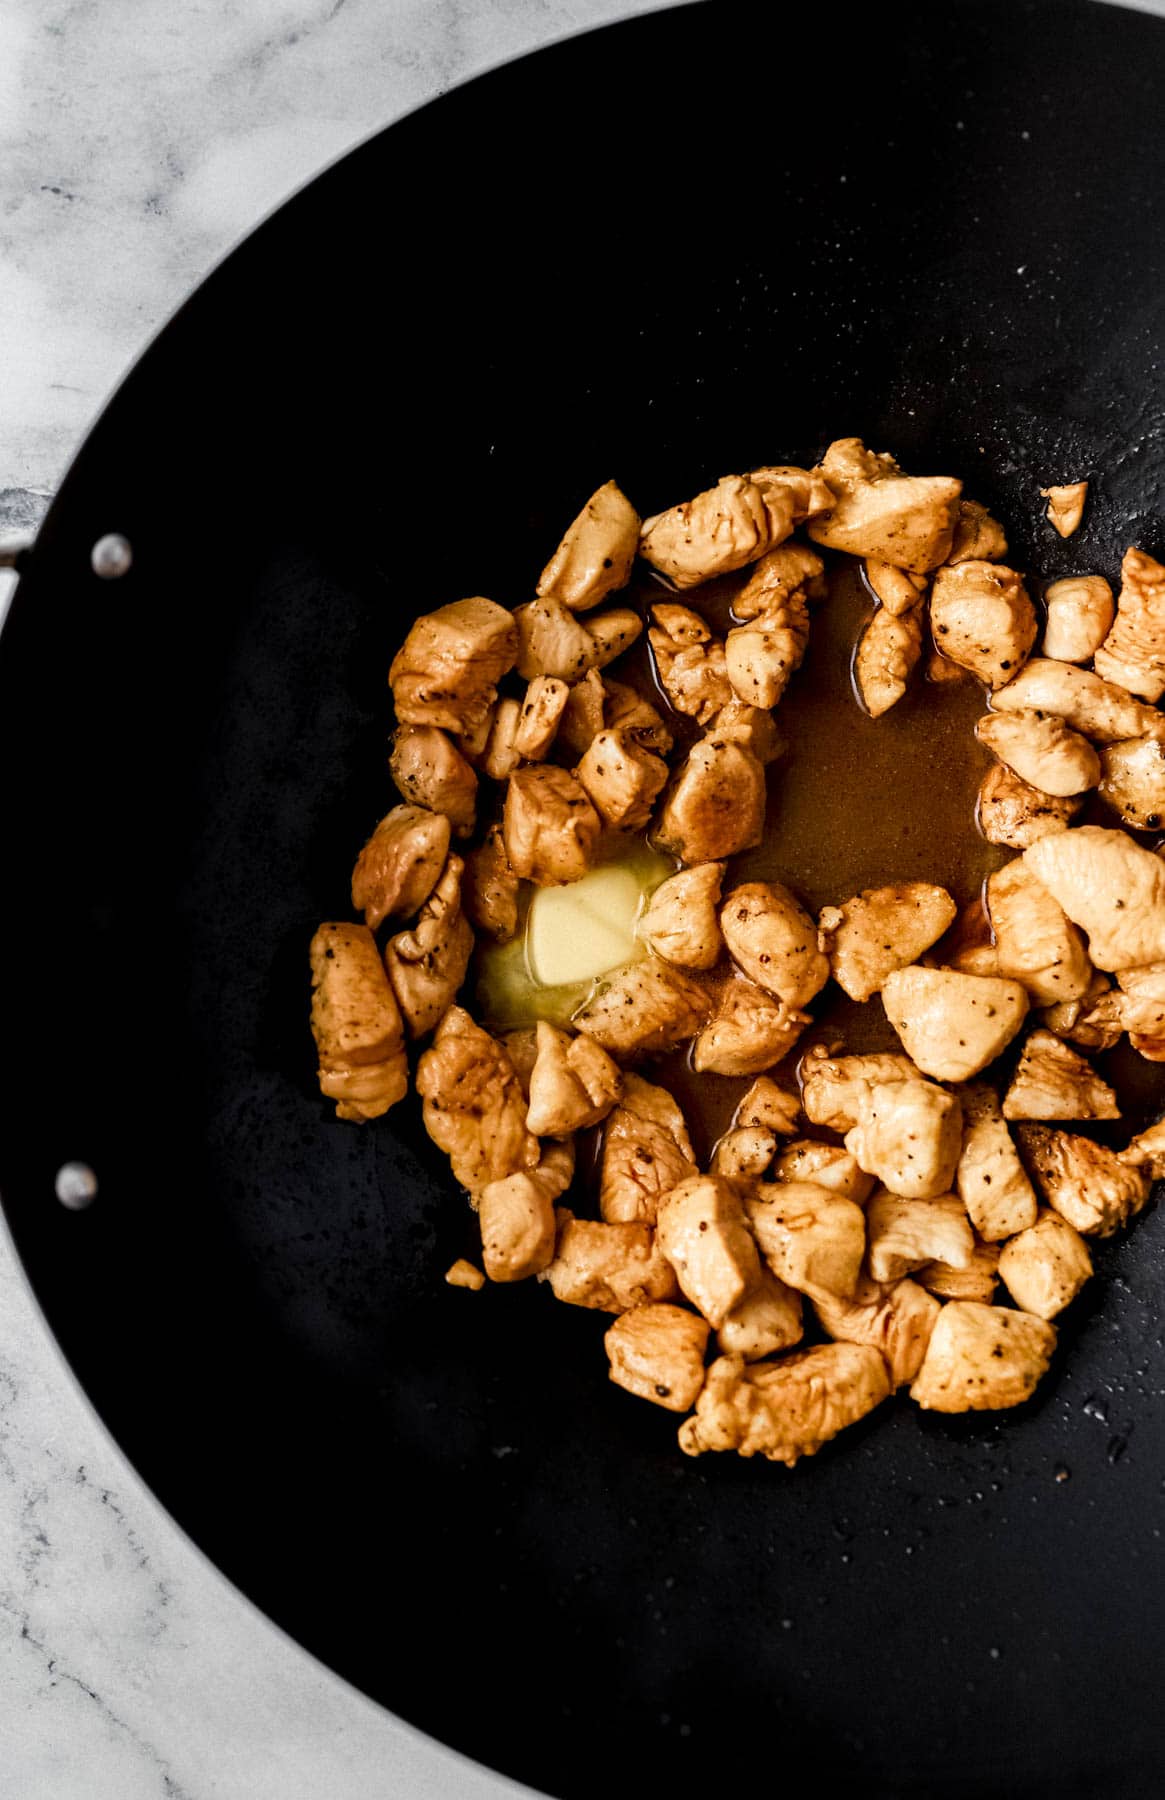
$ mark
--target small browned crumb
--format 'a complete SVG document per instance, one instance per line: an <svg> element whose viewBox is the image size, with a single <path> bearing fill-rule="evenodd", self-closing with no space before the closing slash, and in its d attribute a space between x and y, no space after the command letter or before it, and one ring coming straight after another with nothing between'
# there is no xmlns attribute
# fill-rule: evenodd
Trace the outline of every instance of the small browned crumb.
<svg viewBox="0 0 1165 1800"><path fill-rule="evenodd" d="M486 1278L477 1266L465 1258L459 1258L447 1270L444 1277L447 1284L454 1287L468 1289L472 1291L480 1291L486 1285Z"/></svg>
<svg viewBox="0 0 1165 1800"><path fill-rule="evenodd" d="M1068 538L1078 529L1082 521L1089 485L1088 481L1041 488L1040 493L1048 502L1046 516L1061 538Z"/></svg>

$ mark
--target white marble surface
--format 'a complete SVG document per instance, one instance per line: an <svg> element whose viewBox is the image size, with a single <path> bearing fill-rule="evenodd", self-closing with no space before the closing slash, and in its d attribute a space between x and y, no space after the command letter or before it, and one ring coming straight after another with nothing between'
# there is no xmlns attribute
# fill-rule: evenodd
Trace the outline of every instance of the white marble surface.
<svg viewBox="0 0 1165 1800"><path fill-rule="evenodd" d="M272 207L330 160L403 111L492 64L584 27L652 8L652 0L185 0L8 0L0 10L0 539L33 530L84 431L141 347L208 269ZM5 1800L480 1800L528 1791L485 1774L407 1729L316 1664L232 1591L161 1511L99 1426L60 1360L0 1229L0 1795Z"/></svg>

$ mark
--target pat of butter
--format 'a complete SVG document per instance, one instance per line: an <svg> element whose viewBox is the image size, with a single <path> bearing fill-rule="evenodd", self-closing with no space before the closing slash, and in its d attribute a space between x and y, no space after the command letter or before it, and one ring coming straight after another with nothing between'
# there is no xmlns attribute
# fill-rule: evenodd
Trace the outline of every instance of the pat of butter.
<svg viewBox="0 0 1165 1800"><path fill-rule="evenodd" d="M576 882L563 886L538 889L531 902L526 929L526 953L531 975L540 986L555 987L586 982L631 961L643 952L634 934L643 894L643 884L629 867L612 864L596 868Z"/></svg>

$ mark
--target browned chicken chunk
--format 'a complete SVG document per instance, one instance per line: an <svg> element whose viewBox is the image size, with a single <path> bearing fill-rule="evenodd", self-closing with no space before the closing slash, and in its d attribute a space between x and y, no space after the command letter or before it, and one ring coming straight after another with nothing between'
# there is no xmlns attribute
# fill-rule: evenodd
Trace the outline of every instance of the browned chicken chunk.
<svg viewBox="0 0 1165 1800"><path fill-rule="evenodd" d="M479 1291L486 1285L486 1277L476 1265L464 1258L457 1258L447 1270L444 1277L447 1285L472 1291Z"/></svg>
<svg viewBox="0 0 1165 1800"><path fill-rule="evenodd" d="M499 699L494 708L490 728L479 764L490 780L501 783L520 765L521 757L516 743L521 716L521 705L517 699L508 696Z"/></svg>
<svg viewBox="0 0 1165 1800"><path fill-rule="evenodd" d="M1035 877L1024 858L1018 858L988 877L986 903L995 939L996 965L1000 975L1021 981L1034 1005L1048 1005L1077 998L1088 990L1094 972L1082 938L1046 887Z"/></svg>
<svg viewBox="0 0 1165 1800"><path fill-rule="evenodd" d="M1087 480L1075 483L1056 485L1040 489L1041 496L1047 500L1046 517L1061 538L1067 538L1077 530L1082 522L1089 484Z"/></svg>
<svg viewBox="0 0 1165 1800"><path fill-rule="evenodd" d="M912 477L904 475L891 455L868 452L859 438L835 440L822 460L821 469L836 497L833 507L810 522L807 532L817 543L861 557L871 557L915 573L926 573L945 561L951 550L962 484L947 477Z"/></svg>
<svg viewBox="0 0 1165 1800"><path fill-rule="evenodd" d="M557 735L557 742L560 748L580 757L594 738L604 727L607 698L607 686L597 669L590 669L581 679L568 687L568 693Z"/></svg>
<svg viewBox="0 0 1165 1800"><path fill-rule="evenodd" d="M768 1267L782 1282L814 1298L820 1294L853 1295L867 1244L865 1216L858 1204L813 1182L754 1183L745 1192L745 1205L754 1236Z"/></svg>
<svg viewBox="0 0 1165 1800"><path fill-rule="evenodd" d="M1030 1397L1048 1366L1056 1341L1055 1327L1028 1314L972 1302L956 1301L943 1307L935 1324L921 1368L909 1392L922 1408L946 1413L999 1409L1018 1405Z"/></svg>
<svg viewBox="0 0 1165 1800"><path fill-rule="evenodd" d="M1149 1185L1141 1170L1122 1164L1114 1152L1084 1136L1035 1124L1020 1126L1018 1134L1036 1182L1048 1204L1084 1235L1110 1236L1140 1210L1148 1197Z"/></svg>
<svg viewBox="0 0 1165 1800"><path fill-rule="evenodd" d="M705 988L680 971L650 956L613 973L599 993L576 1014L573 1023L615 1056L661 1055L695 1034L702 1025L711 1004Z"/></svg>
<svg viewBox="0 0 1165 1800"><path fill-rule="evenodd" d="M998 1271L1014 1301L1025 1312L1048 1321L1057 1316L1078 1294L1093 1272L1090 1252L1081 1234L1055 1211L1045 1208L1032 1226L1016 1235L1003 1247Z"/></svg>
<svg viewBox="0 0 1165 1800"><path fill-rule="evenodd" d="M643 1223L610 1223L576 1218L567 1208L558 1209L558 1237L554 1259L539 1278L548 1281L556 1298L571 1304L619 1314L644 1304L675 1299L678 1290L673 1269L655 1246L653 1228Z"/></svg>
<svg viewBox="0 0 1165 1800"><path fill-rule="evenodd" d="M929 576L915 574L878 559L866 558L863 562L863 571L867 584L882 609L891 616L898 617L917 611L929 584Z"/></svg>
<svg viewBox="0 0 1165 1800"><path fill-rule="evenodd" d="M732 607L736 618L747 621L729 632L725 644L726 669L733 690L744 704L764 709L776 706L804 657L809 637L809 620L806 590L799 584L790 590L786 585L787 557L780 549L761 562Z"/></svg>
<svg viewBox="0 0 1165 1800"><path fill-rule="evenodd" d="M740 1356L748 1363L795 1346L803 1336L802 1298L799 1294L766 1270L761 1273L759 1283L726 1316L717 1333L717 1345L724 1354Z"/></svg>
<svg viewBox="0 0 1165 1800"><path fill-rule="evenodd" d="M797 497L793 484L758 483L747 476L725 476L712 488L643 522L639 552L678 589L688 589L716 575L729 573L757 560L789 536L793 528Z"/></svg>
<svg viewBox="0 0 1165 1800"><path fill-rule="evenodd" d="M719 1139L714 1149L710 1170L710 1174L732 1180L759 1179L769 1168L777 1149L778 1140L776 1134L762 1127L745 1126L732 1128Z"/></svg>
<svg viewBox="0 0 1165 1800"><path fill-rule="evenodd" d="M1124 557L1121 571L1122 583L1117 602L1115 622L1095 656L1096 674L1150 703L1158 702L1165 693L1165 566L1137 548L1129 548Z"/></svg>
<svg viewBox="0 0 1165 1800"><path fill-rule="evenodd" d="M865 1345L878 1351L884 1359L894 1391L914 1378L921 1364L941 1306L924 1288L907 1278L887 1285L862 1276L851 1299L822 1294L813 1303L823 1328L833 1340Z"/></svg>
<svg viewBox="0 0 1165 1800"><path fill-rule="evenodd" d="M780 607L797 595L809 600L819 600L825 595L824 562L817 552L798 542L788 541L755 563L747 581L732 601L732 618L738 622L755 619ZM831 497L828 490L823 488L827 505Z"/></svg>
<svg viewBox="0 0 1165 1800"><path fill-rule="evenodd" d="M310 950L312 978L311 1026L317 1049L319 1083L322 1095L336 1101L336 1117L360 1123L383 1115L407 1092L408 1070L400 1013L370 929L345 922L326 922L314 933Z"/></svg>
<svg viewBox="0 0 1165 1800"><path fill-rule="evenodd" d="M1155 709L1132 697L1125 688L1093 672L1045 657L1031 659L1014 680L994 694L991 703L996 712L1033 711L1055 715L1086 737L1102 743L1141 736L1161 728L1161 717Z"/></svg>
<svg viewBox="0 0 1165 1800"><path fill-rule="evenodd" d="M709 736L720 742L732 743L747 751L764 767L781 758L786 748L770 711L747 705L735 697L717 714L710 729Z"/></svg>
<svg viewBox="0 0 1165 1800"><path fill-rule="evenodd" d="M975 674L991 689L1005 685L1026 661L1038 632L1035 611L1019 573L1001 564L971 559L936 571L930 599L931 624L936 644L944 656Z"/></svg>
<svg viewBox="0 0 1165 1800"><path fill-rule="evenodd" d="M984 836L989 843L1022 849L1042 838L1066 829L1082 805L1082 797L1052 797L1026 781L1002 763L996 763L988 771L983 780L978 797L977 818Z"/></svg>
<svg viewBox="0 0 1165 1800"><path fill-rule="evenodd" d="M1103 749L1100 755L1102 774L1099 790L1101 796L1119 815L1125 823L1138 830L1157 831L1165 821L1165 737L1146 736L1141 738L1116 742Z"/></svg>
<svg viewBox="0 0 1165 1800"><path fill-rule="evenodd" d="M575 771L578 780L605 824L610 827L628 831L642 829L648 822L654 802L667 780L667 765L661 758L641 748L621 730L604 730L595 737Z"/></svg>
<svg viewBox="0 0 1165 1800"><path fill-rule="evenodd" d="M725 980L714 1013L696 1039L692 1053L692 1065L697 1072L741 1076L759 1073L773 1066L787 1054L811 1020L809 1013L793 1008L742 977Z"/></svg>
<svg viewBox="0 0 1165 1800"><path fill-rule="evenodd" d="M513 619L519 638L516 669L527 683L539 677L553 677L567 683L577 683L588 671L602 669L636 641L643 627L639 615L630 608L615 608L589 616L585 622L553 598L535 600L516 609Z"/></svg>
<svg viewBox="0 0 1165 1800"><path fill-rule="evenodd" d="M767 494L777 491L787 494L793 508L794 523L799 524L832 506L834 495L820 469L781 465L766 465L750 471L749 479ZM804 545L789 545L790 556L798 552L804 558L812 555Z"/></svg>
<svg viewBox="0 0 1165 1800"><path fill-rule="evenodd" d="M818 1045L805 1056L801 1069L803 1108L811 1123L843 1133L859 1123L866 1101L875 1085L918 1078L919 1071L908 1057L895 1053L829 1057Z"/></svg>
<svg viewBox="0 0 1165 1800"><path fill-rule="evenodd" d="M439 882L426 902L413 929L390 937L385 950L386 969L411 1038L421 1037L434 1028L451 1005L464 980L474 943L473 930L461 911L460 886L463 864L460 857L450 854Z"/></svg>
<svg viewBox="0 0 1165 1800"><path fill-rule="evenodd" d="M1165 1178L1165 1120L1162 1120L1133 1138L1125 1149L1118 1153L1118 1161L1127 1166L1143 1170L1146 1178L1153 1181Z"/></svg>
<svg viewBox="0 0 1165 1800"><path fill-rule="evenodd" d="M894 1282L936 1260L957 1268L968 1268L974 1254L974 1235L960 1200L952 1194L929 1199L912 1199L881 1189L872 1198L866 1212L868 1239L868 1267L871 1278L880 1282Z"/></svg>
<svg viewBox="0 0 1165 1800"><path fill-rule="evenodd" d="M1165 861L1138 845L1122 831L1084 826L1039 841L1024 852L1024 862L1035 876L1051 892L1069 918L1087 934L1091 962L1107 972L1141 967L1165 960Z"/></svg>
<svg viewBox="0 0 1165 1800"><path fill-rule="evenodd" d="M361 852L352 873L351 894L353 907L362 912L369 930L376 930L385 918L393 914L406 915L416 912L430 895L445 865L450 838L449 818L408 804L393 808L381 821Z"/></svg>
<svg viewBox="0 0 1165 1800"><path fill-rule="evenodd" d="M475 828L477 777L473 768L447 734L436 727L404 725L395 732L389 766L394 782L407 802L445 816L459 837L469 836Z"/></svg>
<svg viewBox="0 0 1165 1800"><path fill-rule="evenodd" d="M554 765L541 764L517 769L509 780L504 809L503 834L508 863L517 876L540 886L559 885L579 880L593 863L603 825L584 788L570 773Z"/></svg>
<svg viewBox="0 0 1165 1800"><path fill-rule="evenodd" d="M830 977L829 961L818 948L816 926L788 889L776 882L752 882L735 887L725 898L720 913L721 928L727 948L736 963L751 980L793 1008L802 1008L817 994Z"/></svg>
<svg viewBox="0 0 1165 1800"><path fill-rule="evenodd" d="M723 1356L711 1365L694 1414L680 1425L679 1445L686 1454L733 1450L746 1457L759 1454L792 1467L801 1456L812 1455L846 1426L859 1421L890 1394L885 1362L877 1349L846 1343L834 1343L797 1351L777 1361L746 1365L741 1357Z"/></svg>
<svg viewBox="0 0 1165 1800"><path fill-rule="evenodd" d="M520 759L531 761L543 760L553 745L570 690L565 682L551 676L539 676L530 682L522 702L513 745Z"/></svg>
<svg viewBox="0 0 1165 1800"><path fill-rule="evenodd" d="M607 729L623 731L639 748L665 758L671 753L674 740L659 711L639 694L635 688L612 680L605 680L604 685L604 702L603 721Z"/></svg>
<svg viewBox="0 0 1165 1800"><path fill-rule="evenodd" d="M896 1194L924 1200L950 1191L961 1147L962 1117L959 1099L933 1083L917 1078L872 1085L862 1105L858 1124L845 1133L845 1146L865 1172L876 1177Z"/></svg>
<svg viewBox="0 0 1165 1800"><path fill-rule="evenodd" d="M615 481L608 481L591 496L582 510L572 522L555 553L543 571L536 590L540 598L553 598L574 612L587 610L627 583L637 551L640 527L639 516Z"/></svg>
<svg viewBox="0 0 1165 1800"><path fill-rule="evenodd" d="M776 1180L785 1183L808 1182L824 1187L863 1206L875 1188L875 1179L860 1169L855 1158L842 1146L818 1142L799 1138L777 1154L773 1172Z"/></svg>
<svg viewBox="0 0 1165 1800"><path fill-rule="evenodd" d="M675 1186L658 1204L656 1246L672 1266L682 1292L716 1330L731 1312L760 1281L761 1272L756 1246L745 1219L744 1209L735 1183L713 1176L694 1175Z"/></svg>
<svg viewBox="0 0 1165 1800"><path fill-rule="evenodd" d="M526 1128L527 1103L509 1054L461 1008L453 1006L441 1021L431 1046L421 1057L417 1067L416 1088L422 1099L424 1123L430 1137L450 1158L456 1180L474 1195L491 1182L539 1164L540 1143Z"/></svg>
<svg viewBox="0 0 1165 1800"><path fill-rule="evenodd" d="M916 1271L916 1281L930 1293L942 1299L979 1301L988 1305L993 1301L998 1284L998 1269L1001 1247L996 1243L986 1243L976 1237L971 1259L966 1265L958 1266L939 1260L929 1262Z"/></svg>
<svg viewBox="0 0 1165 1800"><path fill-rule="evenodd" d="M485 1271L491 1281L505 1283L526 1279L547 1269L554 1255L556 1236L555 1199L568 1188L574 1172L573 1144L552 1145L534 1169L520 1171L487 1184L479 1195L478 1206Z"/></svg>
<svg viewBox="0 0 1165 1800"><path fill-rule="evenodd" d="M619 1100L623 1086L623 1076L617 1065L594 1040L583 1036L574 1037L542 1020L536 1027L536 1057L530 1077L527 1128L537 1136L560 1138L599 1123Z"/></svg>
<svg viewBox="0 0 1165 1800"><path fill-rule="evenodd" d="M759 759L743 746L714 732L696 742L666 795L655 833L655 843L687 865L722 860L762 841L766 799L764 769Z"/></svg>
<svg viewBox="0 0 1165 1800"><path fill-rule="evenodd" d="M896 616L883 607L876 609L859 642L854 664L854 674L865 710L874 718L881 717L902 699L921 655L923 643L921 601L917 606Z"/></svg>
<svg viewBox="0 0 1165 1800"><path fill-rule="evenodd" d="M951 549L947 559L948 563L955 564L971 559L984 560L998 560L1007 555L1008 545L1003 528L980 503L964 498L960 501Z"/></svg>
<svg viewBox="0 0 1165 1800"><path fill-rule="evenodd" d="M733 690L727 672L724 643L712 633L698 613L677 603L662 603L651 607L653 622L648 634L659 680L673 708L706 726L732 697Z"/></svg>
<svg viewBox="0 0 1165 1800"><path fill-rule="evenodd" d="M632 1394L675 1412L686 1412L694 1405L705 1378L704 1357L710 1328L703 1319L678 1305L662 1302L638 1306L620 1315L606 1331L604 1341L610 1365L609 1379Z"/></svg>
<svg viewBox="0 0 1165 1800"><path fill-rule="evenodd" d="M1096 752L1084 737L1066 725L1060 717L1032 710L984 714L975 727L975 736L1027 784L1059 799L1079 795L1096 786L1100 778L1100 764Z"/></svg>
<svg viewBox="0 0 1165 1800"><path fill-rule="evenodd" d="M1044 594L1046 617L1043 642L1043 657L1069 663L1080 664L1090 662L1111 627L1114 615L1114 604L1111 586L1102 576L1078 576L1052 582Z"/></svg>
<svg viewBox="0 0 1165 1800"><path fill-rule="evenodd" d="M1058 1036L1069 1040L1090 1051L1103 1051L1114 1048L1124 1029L1119 1016L1121 996L1115 992L1110 977L1096 972L1087 992L1077 1000L1061 1003L1043 1010L1041 1016L1044 1026Z"/></svg>
<svg viewBox="0 0 1165 1800"><path fill-rule="evenodd" d="M1003 1115L1006 1120L1068 1120L1111 1119L1121 1117L1112 1088L1098 1075L1085 1058L1047 1030L1035 1030L1027 1039L1017 1068L1003 1100Z"/></svg>
<svg viewBox="0 0 1165 1800"><path fill-rule="evenodd" d="M457 734L467 734L483 722L495 700L498 680L514 665L518 652L518 629L513 617L503 608L480 596L449 604L416 620L388 672L400 723L439 727Z"/></svg>
<svg viewBox="0 0 1165 1800"><path fill-rule="evenodd" d="M792 1136L796 1130L800 1106L798 1095L782 1087L769 1077L762 1075L755 1080L740 1103L734 1121L735 1125L742 1128L753 1127L766 1129L781 1135Z"/></svg>
<svg viewBox="0 0 1165 1800"><path fill-rule="evenodd" d="M994 1089L983 1083L965 1089L961 1096L966 1130L956 1172L957 1192L979 1237L991 1242L1002 1240L1033 1225L1038 1210L1035 1194L1016 1149Z"/></svg>
<svg viewBox="0 0 1165 1800"><path fill-rule="evenodd" d="M679 967L706 970L717 962L723 945L717 915L724 866L716 861L682 870L662 883L653 893L639 925L639 935L655 955Z"/></svg>
<svg viewBox="0 0 1165 1800"><path fill-rule="evenodd" d="M918 881L862 891L839 907L825 907L819 918L819 947L828 957L833 977L851 999L865 1002L880 990L889 973L913 963L942 936L956 917L956 905L944 888Z"/></svg>
<svg viewBox="0 0 1165 1800"><path fill-rule="evenodd" d="M495 823L489 829L480 847L467 853L462 881L462 903L464 912L475 928L486 932L499 942L507 942L517 930L519 879L508 860L501 825Z"/></svg>
<svg viewBox="0 0 1165 1800"><path fill-rule="evenodd" d="M977 1075L1000 1054L1022 1025L1029 1006L1025 989L1017 981L914 966L893 972L883 984L882 995L888 1018L918 1069L937 1080L959 1082Z"/></svg>
<svg viewBox="0 0 1165 1800"><path fill-rule="evenodd" d="M621 1100L610 1115L605 1130L600 1186L600 1210L604 1221L655 1223L660 1201L677 1185L695 1173L695 1158L681 1110L667 1090L627 1073Z"/></svg>

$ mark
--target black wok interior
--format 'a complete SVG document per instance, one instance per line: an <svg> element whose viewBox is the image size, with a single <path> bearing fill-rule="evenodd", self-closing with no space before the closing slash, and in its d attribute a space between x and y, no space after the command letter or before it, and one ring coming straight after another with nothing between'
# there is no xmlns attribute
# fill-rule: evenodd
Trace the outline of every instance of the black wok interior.
<svg viewBox="0 0 1165 1800"><path fill-rule="evenodd" d="M519 604L575 507L612 474L645 512L751 463L814 457L833 435L858 433L915 469L954 472L1006 519L1018 568L1113 573L1128 542L1162 555L1165 25L1108 6L908 2L824 9L702 5L609 28L502 69L391 127L292 201L209 281L146 354L78 456L20 585L0 652L7 1045L0 1181L14 1237L51 1325L106 1423L183 1527L275 1620L368 1693L445 1741L556 1796L628 1795L646 1781L790 1780L867 1795L1130 1795L1160 1791L1165 1222L1157 1211L1098 1255L1099 1276L1069 1316L1051 1377L1020 1413L947 1420L892 1405L797 1470L677 1453L674 1421L606 1382L601 1315L553 1305L537 1284L470 1297L440 1280L464 1239L464 1206L411 1101L373 1128L338 1124L314 1089L305 948L319 918L345 915L352 854L389 803L387 662L413 614L472 592ZM1083 471L1095 478L1086 531L1063 546L1042 526L1038 487ZM53 1200L54 1170L74 1156L98 1171L97 1205L72 1215ZM134 543L131 576L103 584L88 571L89 545L113 529Z"/></svg>

